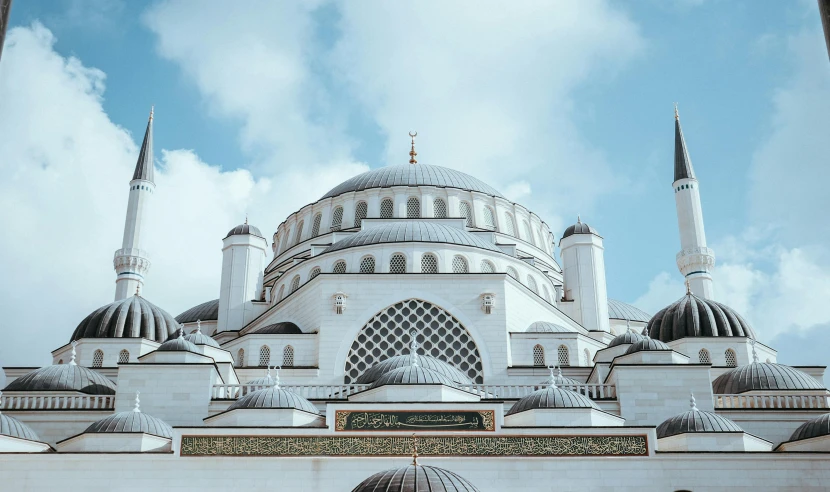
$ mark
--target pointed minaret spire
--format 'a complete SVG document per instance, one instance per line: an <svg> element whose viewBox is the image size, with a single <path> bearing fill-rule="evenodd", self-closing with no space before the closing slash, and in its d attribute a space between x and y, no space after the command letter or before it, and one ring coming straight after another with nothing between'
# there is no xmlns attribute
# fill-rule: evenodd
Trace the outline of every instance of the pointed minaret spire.
<svg viewBox="0 0 830 492"><path fill-rule="evenodd" d="M687 178L695 179L695 175L686 145L679 119L677 104L675 102L675 134L674 181Z"/></svg>
<svg viewBox="0 0 830 492"><path fill-rule="evenodd" d="M417 160L414 158L417 156L417 152L415 150L414 143L416 135L417 137L417 132L409 132L409 136L411 137L411 149L410 154L409 152L410 158L409 163L412 165L417 164Z"/></svg>
<svg viewBox="0 0 830 492"><path fill-rule="evenodd" d="M154 182L153 141L153 129L154 109L151 105L151 109L144 137L132 180L141 180Z"/></svg>

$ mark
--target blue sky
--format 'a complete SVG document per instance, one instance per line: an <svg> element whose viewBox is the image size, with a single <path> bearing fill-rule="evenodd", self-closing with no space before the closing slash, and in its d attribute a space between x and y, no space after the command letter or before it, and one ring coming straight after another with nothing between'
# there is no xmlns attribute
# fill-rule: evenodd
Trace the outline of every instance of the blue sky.
<svg viewBox="0 0 830 492"><path fill-rule="evenodd" d="M164 213L159 216L147 297L174 313L217 295L219 238L247 213L263 230L272 231L290 213L357 171L407 160L408 129L419 130L419 160L470 172L537 212L560 232L580 214L605 237L609 294L653 312L684 293L674 260L679 244L671 183L673 151L673 102L679 103L682 125L701 187L708 240L718 256L717 296L750 319L764 342L778 342L782 362L816 364L830 361L818 351L803 362L791 340L826 335L830 322L821 297L830 293L826 224L821 220L828 201L814 184L828 177L822 134L827 134L830 70L815 2L685 0L614 2L525 2L518 7L486 2L472 12L459 3L375 4L365 2L247 3L227 13L220 2L91 0L30 1L14 3L0 79L0 117L7 122L24 116L35 134L8 143L15 161L0 166L14 188L34 190L29 195L7 196L6 202L24 212L2 220L5 229L27 235L27 223L62 232L52 246L7 248L3 262L24 279L7 288L12 321L29 325L39 340L28 354L0 353L0 364L28 364L64 343L82 316L111 299L111 252L120 245L126 184L151 103L156 105L155 145ZM59 323L44 315L31 319L27 300L45 290L68 298ZM50 187L49 171L62 179L83 169L76 194ZM35 265L44 273L34 275L22 265ZM94 239L78 231L91 227L97 232ZM53 94L65 97L47 104Z"/></svg>

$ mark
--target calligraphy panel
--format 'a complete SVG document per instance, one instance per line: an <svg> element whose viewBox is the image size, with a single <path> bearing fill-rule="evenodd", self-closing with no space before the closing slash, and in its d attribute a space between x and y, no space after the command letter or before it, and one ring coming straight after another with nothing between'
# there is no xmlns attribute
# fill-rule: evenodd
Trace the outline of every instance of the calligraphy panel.
<svg viewBox="0 0 830 492"><path fill-rule="evenodd" d="M468 411L363 411L337 410L335 414L335 431L375 431L380 430L403 431L421 430L474 431L495 431L495 414L494 410Z"/></svg>

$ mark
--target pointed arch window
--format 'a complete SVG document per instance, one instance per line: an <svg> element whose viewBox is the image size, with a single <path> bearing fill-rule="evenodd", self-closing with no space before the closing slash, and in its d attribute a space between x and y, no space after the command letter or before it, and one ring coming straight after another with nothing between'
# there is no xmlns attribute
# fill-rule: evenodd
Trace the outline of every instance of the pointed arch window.
<svg viewBox="0 0 830 492"><path fill-rule="evenodd" d="M711 362L711 356L708 350L704 348L701 348L698 353L699 361L702 364L710 364Z"/></svg>
<svg viewBox="0 0 830 492"><path fill-rule="evenodd" d="M389 198L386 198L381 201L380 212L380 218L393 218L394 212L394 204L393 200Z"/></svg>
<svg viewBox="0 0 830 492"><path fill-rule="evenodd" d="M322 218L322 214L321 213L317 213L314 217L312 225L311 237L315 237L319 235L320 227Z"/></svg>
<svg viewBox="0 0 830 492"><path fill-rule="evenodd" d="M361 260L360 267L360 273L375 273L375 258L372 256L366 256Z"/></svg>
<svg viewBox="0 0 830 492"><path fill-rule="evenodd" d="M389 269L390 273L406 273L406 258L403 254L397 253L391 256L390 261Z"/></svg>
<svg viewBox="0 0 830 492"><path fill-rule="evenodd" d="M525 234L525 240L530 243L534 242L533 241L533 236L531 230L530 225L528 221L524 221L523 225Z"/></svg>
<svg viewBox="0 0 830 492"><path fill-rule="evenodd" d="M725 358L726 366L729 367L736 367L737 365L737 359L735 351L731 349L727 349L725 352Z"/></svg>
<svg viewBox="0 0 830 492"><path fill-rule="evenodd" d="M237 353L236 364L237 362L237 367L243 367L245 363L245 350L241 348L240 348Z"/></svg>
<svg viewBox="0 0 830 492"><path fill-rule="evenodd" d="M309 280L314 278L320 274L322 272L321 271L320 267L314 267L311 271L309 275Z"/></svg>
<svg viewBox="0 0 830 492"><path fill-rule="evenodd" d="M102 367L104 354L102 350L98 349L96 349L93 354L92 365L93 368L98 368Z"/></svg>
<svg viewBox="0 0 830 492"><path fill-rule="evenodd" d="M284 252L286 250L288 243L288 239L290 232L287 228L283 231L283 235L280 248L280 253Z"/></svg>
<svg viewBox="0 0 830 492"><path fill-rule="evenodd" d="M480 272L483 273L493 273L495 272L495 268L493 264L493 263L488 260L482 260L480 266Z"/></svg>
<svg viewBox="0 0 830 492"><path fill-rule="evenodd" d="M337 206L334 210L332 217L331 226L331 231L338 231L341 229L343 216L343 206Z"/></svg>
<svg viewBox="0 0 830 492"><path fill-rule="evenodd" d="M560 366L570 366L570 360L569 351L568 347L564 345L560 345L557 350L558 362Z"/></svg>
<svg viewBox="0 0 830 492"><path fill-rule="evenodd" d="M547 286L543 284L543 296L546 301L550 303L552 303L552 298L551 300L550 292Z"/></svg>
<svg viewBox="0 0 830 492"><path fill-rule="evenodd" d="M509 213L505 213L505 224L506 233L512 236L516 237L516 231L515 222L513 216Z"/></svg>
<svg viewBox="0 0 830 492"><path fill-rule="evenodd" d="M440 198L436 198L433 205L434 211L434 218L447 218L447 206L445 201Z"/></svg>
<svg viewBox="0 0 830 492"><path fill-rule="evenodd" d="M485 206L483 210L483 214L484 224L485 228L490 229L495 229L495 223L493 210L489 206Z"/></svg>
<svg viewBox="0 0 830 492"><path fill-rule="evenodd" d="M270 348L264 345L260 347L259 356L259 366L266 367L270 365Z"/></svg>
<svg viewBox="0 0 830 492"><path fill-rule="evenodd" d="M129 362L129 358L130 356L129 352L125 349L119 352L119 364L124 364Z"/></svg>
<svg viewBox="0 0 830 492"><path fill-rule="evenodd" d="M361 227L363 218L364 220L367 216L367 204L364 200L357 203L355 210L354 227Z"/></svg>
<svg viewBox="0 0 830 492"><path fill-rule="evenodd" d="M304 221L302 219L298 224L296 228L295 234L294 245L296 245L300 243L301 242L304 225Z"/></svg>
<svg viewBox="0 0 830 492"><path fill-rule="evenodd" d="M345 261L343 260L338 260L334 265L331 273L340 274L346 273L347 266Z"/></svg>
<svg viewBox="0 0 830 492"><path fill-rule="evenodd" d="M545 359L545 353L544 349L541 344L536 344L533 348L533 366L546 366Z"/></svg>
<svg viewBox="0 0 830 492"><path fill-rule="evenodd" d="M473 217L470 205L468 202L462 201L460 204L460 213L463 218L465 218L465 225L468 227L473 227Z"/></svg>
<svg viewBox="0 0 830 492"><path fill-rule="evenodd" d="M453 273L468 273L469 269L467 260L463 256L457 255L453 257L452 263Z"/></svg>
<svg viewBox="0 0 830 492"><path fill-rule="evenodd" d="M434 254L429 253L422 255L421 262L421 273L438 273L438 262L437 258Z"/></svg>
<svg viewBox="0 0 830 492"><path fill-rule="evenodd" d="M582 364L586 367L591 365L591 357L589 349L585 348L583 352L583 358L584 364Z"/></svg>
<svg viewBox="0 0 830 492"><path fill-rule="evenodd" d="M283 350L283 356L282 367L294 367L294 349L291 345L287 345Z"/></svg>
<svg viewBox="0 0 830 492"><path fill-rule="evenodd" d="M299 288L300 284L300 277L301 276L298 275L294 276L291 282L290 290L290 294L294 292Z"/></svg>
<svg viewBox="0 0 830 492"><path fill-rule="evenodd" d="M527 279L528 285L527 285L530 290L537 294L538 294L538 287L536 282L533 276L529 275L528 275Z"/></svg>
<svg viewBox="0 0 830 492"><path fill-rule="evenodd" d="M510 266L509 265L506 269L506 273L511 277L518 281L518 273L516 269Z"/></svg>
<svg viewBox="0 0 830 492"><path fill-rule="evenodd" d="M407 201L407 218L421 218L421 211L420 200L416 197L409 197Z"/></svg>

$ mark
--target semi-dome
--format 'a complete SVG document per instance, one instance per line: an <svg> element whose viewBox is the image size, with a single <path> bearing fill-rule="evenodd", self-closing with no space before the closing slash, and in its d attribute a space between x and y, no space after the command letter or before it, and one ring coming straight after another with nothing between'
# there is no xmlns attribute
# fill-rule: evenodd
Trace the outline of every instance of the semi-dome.
<svg viewBox="0 0 830 492"><path fill-rule="evenodd" d="M441 243L473 247L499 253L503 252L494 244L486 241L477 236L459 228L440 223L415 220L406 220L371 227L353 234L348 237L333 244L323 252L328 253L355 247L391 243L411 242L434 243Z"/></svg>
<svg viewBox="0 0 830 492"><path fill-rule="evenodd" d="M652 317L651 315L640 309L630 304L614 299L608 299L607 303L609 316L610 319L639 322L647 323Z"/></svg>
<svg viewBox="0 0 830 492"><path fill-rule="evenodd" d="M309 401L303 397L294 393L275 386L270 387L252 392L240 398L228 407L228 411L239 409L296 409L315 414L319 414L317 408Z"/></svg>
<svg viewBox="0 0 830 492"><path fill-rule="evenodd" d="M295 324L291 322L278 322L261 327L252 332L258 334L303 334L302 330Z"/></svg>
<svg viewBox="0 0 830 492"><path fill-rule="evenodd" d="M711 433L744 432L743 429L731 420L711 412L699 410L695 406L690 410L682 413L666 420L657 427L656 432L658 438L668 437L680 434L691 433Z"/></svg>
<svg viewBox="0 0 830 492"><path fill-rule="evenodd" d="M793 433L789 441L795 441L830 435L830 412L819 416L804 423L797 428Z"/></svg>
<svg viewBox="0 0 830 492"><path fill-rule="evenodd" d="M135 338L142 337L153 341L162 342L178 329L179 325L173 316L137 294L96 309L78 325L73 334L70 341L74 341L84 338Z"/></svg>
<svg viewBox="0 0 830 492"><path fill-rule="evenodd" d="M811 376L799 370L789 366L773 363L766 363L754 362L749 364L736 367L718 376L713 382L713 393L718 394L736 394L758 390L821 390L825 387Z"/></svg>
<svg viewBox="0 0 830 492"><path fill-rule="evenodd" d="M585 223L582 223L580 218L577 223L568 227L562 235L562 239L569 237L576 234L591 234L599 236L598 232L592 227Z"/></svg>
<svg viewBox="0 0 830 492"><path fill-rule="evenodd" d="M389 492L478 492L477 488L464 478L450 471L437 467L418 465L410 465L376 473L365 480L352 490L352 492L376 492L380 491Z"/></svg>
<svg viewBox="0 0 830 492"><path fill-rule="evenodd" d="M543 332L566 333L570 333L574 331L563 326L559 324L554 323L545 321L536 321L529 325L526 331L527 332L543 333Z"/></svg>
<svg viewBox="0 0 830 492"><path fill-rule="evenodd" d="M578 393L554 386L550 386L545 388L535 391L517 401L505 415L511 415L534 409L557 408L587 408L600 409L591 399L584 395Z"/></svg>
<svg viewBox="0 0 830 492"><path fill-rule="evenodd" d="M376 188L387 188L397 186L429 186L443 188L452 188L483 193L492 196L504 198L499 192L485 183L474 177L459 171L439 166L419 164L411 165L406 164L382 167L355 176L343 182L332 189L320 199L338 196L344 193L360 191Z"/></svg>
<svg viewBox="0 0 830 492"><path fill-rule="evenodd" d="M755 338L755 333L747 322L736 312L732 308L712 300L700 298L688 292L685 296L655 314L648 323L646 330L650 337L665 342L669 342L687 337L742 337Z"/></svg>
<svg viewBox="0 0 830 492"><path fill-rule="evenodd" d="M113 415L108 416L93 423L83 433L144 433L170 439L172 436L172 427L168 424L160 419L139 411L127 411L119 412Z"/></svg>
<svg viewBox="0 0 830 492"><path fill-rule="evenodd" d="M264 238L264 237L260 231L256 226L251 225L246 222L246 223L238 225L230 230L226 236L226 238L236 235L252 235Z"/></svg>
<svg viewBox="0 0 830 492"><path fill-rule="evenodd" d="M384 374L372 383L370 387L374 388L386 385L419 385L440 384L452 387L458 386L452 379L436 371L419 366L410 365L392 370Z"/></svg>
<svg viewBox="0 0 830 492"><path fill-rule="evenodd" d="M356 382L359 384L368 384L372 383L388 372L399 368L412 366L412 357L410 353L389 358L377 363L357 378ZM417 356L419 366L441 374L458 384L472 384L470 378L464 373L450 364L437 358L424 355Z"/></svg>
<svg viewBox="0 0 830 492"><path fill-rule="evenodd" d="M0 435L10 437L35 441L40 441L40 439L34 430L24 423L13 417L0 412Z"/></svg>
<svg viewBox="0 0 830 492"><path fill-rule="evenodd" d="M201 332L201 325L200 321L197 321L197 330L189 335L185 335L184 339L196 345L203 345L212 347L216 348L220 348L219 343L211 337Z"/></svg>
<svg viewBox="0 0 830 492"><path fill-rule="evenodd" d="M191 342L187 340L183 337L178 337L167 341L163 343L158 347L157 351L166 352L186 351L189 352L198 352L197 347Z"/></svg>
<svg viewBox="0 0 830 492"><path fill-rule="evenodd" d="M176 316L175 319L178 323L192 323L199 320L204 321L214 321L218 320L219 299L215 299L200 304L189 309Z"/></svg>
<svg viewBox="0 0 830 492"><path fill-rule="evenodd" d="M6 387L4 391L25 391L29 392L40 391L77 391L88 394L101 395L115 395L115 384L109 379L90 369L71 363L46 366L26 374L14 380Z"/></svg>
<svg viewBox="0 0 830 492"><path fill-rule="evenodd" d="M626 350L625 355L643 351L661 351L672 350L667 344L661 341L646 337L634 343Z"/></svg>
<svg viewBox="0 0 830 492"><path fill-rule="evenodd" d="M640 334L630 330L626 331L626 332L616 336L608 345L609 348L625 344L634 344L644 340L646 338Z"/></svg>

